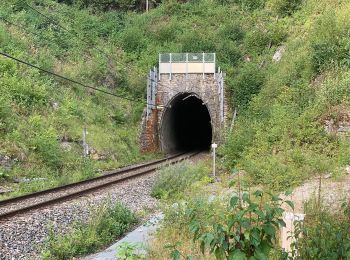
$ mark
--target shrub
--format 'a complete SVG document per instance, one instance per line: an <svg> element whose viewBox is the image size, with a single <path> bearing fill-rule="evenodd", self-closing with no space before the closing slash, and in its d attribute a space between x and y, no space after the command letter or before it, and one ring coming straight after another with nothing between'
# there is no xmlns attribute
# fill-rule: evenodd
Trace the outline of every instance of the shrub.
<svg viewBox="0 0 350 260"><path fill-rule="evenodd" d="M302 3L303 0L273 0L269 2L269 3L273 11L282 16L287 16L292 14L299 8Z"/></svg>
<svg viewBox="0 0 350 260"><path fill-rule="evenodd" d="M350 66L350 59L349 54L350 50L349 33L349 25L344 14L337 13L333 10L327 10L322 16L318 18L312 31L311 43L313 64L315 72L320 72L326 69L333 68L339 65L344 65L348 67Z"/></svg>
<svg viewBox="0 0 350 260"><path fill-rule="evenodd" d="M246 107L249 102L253 96L258 94L265 81L265 76L261 70L256 64L252 63L246 63L238 70L236 78L230 82L231 87L232 85L234 96L234 100L237 107Z"/></svg>
<svg viewBox="0 0 350 260"><path fill-rule="evenodd" d="M190 223L190 229L193 234L194 240L199 242L202 255L207 251L211 254L215 255L216 259L268 259L271 251L276 245L278 229L286 224L282 218L283 211L282 206L285 202L293 208L292 201L283 201L278 197L268 193L268 201L263 197L267 196L261 191L256 191L251 195L247 193L233 195L229 202L229 207L226 213L221 214L220 220L215 222L211 227L203 226L203 222L197 220L200 216L196 210L189 209L188 212L191 218ZM174 245L172 254L175 259L179 259L180 252Z"/></svg>
<svg viewBox="0 0 350 260"><path fill-rule="evenodd" d="M349 224L350 214L349 205L344 203L341 212L333 211L332 213L328 210L325 209L313 208L311 212L307 207L306 218L304 222L295 221L295 230L293 236L296 240L292 244L292 257L289 258L293 260L295 256L299 259L349 259L350 255L350 222Z"/></svg>
<svg viewBox="0 0 350 260"><path fill-rule="evenodd" d="M151 195L157 198L173 198L181 195L181 193L191 186L195 182L205 178L209 170L203 162L197 165L193 165L187 161L175 165L166 167L160 170L158 175L152 187Z"/></svg>
<svg viewBox="0 0 350 260"><path fill-rule="evenodd" d="M15 117L14 116L12 112L11 104L10 104L8 96L0 96L0 132L4 132L9 131L14 124Z"/></svg>
<svg viewBox="0 0 350 260"><path fill-rule="evenodd" d="M137 53L142 51L146 44L146 38L143 31L139 28L135 27L132 27L131 29L124 31L124 32L121 37L121 43L124 50L130 53Z"/></svg>
<svg viewBox="0 0 350 260"><path fill-rule="evenodd" d="M256 9L263 8L266 0L234 0L234 2L240 5L243 10L252 11Z"/></svg>
<svg viewBox="0 0 350 260"><path fill-rule="evenodd" d="M44 258L49 259L71 259L76 256L91 253L99 249L118 238L131 228L136 222L136 218L132 212L121 203L112 204L111 202L108 202L94 211L87 224L77 223L74 228L63 235L55 235L54 230L50 231L48 239L45 245L45 249L43 253Z"/></svg>

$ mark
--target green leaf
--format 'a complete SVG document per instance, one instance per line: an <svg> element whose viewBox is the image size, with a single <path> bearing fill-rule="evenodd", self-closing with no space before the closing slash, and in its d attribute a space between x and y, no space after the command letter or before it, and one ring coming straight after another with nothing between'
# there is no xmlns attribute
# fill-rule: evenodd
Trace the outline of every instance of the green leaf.
<svg viewBox="0 0 350 260"><path fill-rule="evenodd" d="M254 193L253 192L254 196L258 197L262 197L263 196L263 192L259 190L256 190Z"/></svg>
<svg viewBox="0 0 350 260"><path fill-rule="evenodd" d="M244 192L242 196L242 200L245 202L249 202L250 201L249 198L249 193L245 192Z"/></svg>
<svg viewBox="0 0 350 260"><path fill-rule="evenodd" d="M245 253L238 249L235 250L229 254L229 260L244 260L246 255L245 254Z"/></svg>
<svg viewBox="0 0 350 260"><path fill-rule="evenodd" d="M294 203L292 201L286 200L285 203L287 203L294 211Z"/></svg>
<svg viewBox="0 0 350 260"><path fill-rule="evenodd" d="M267 235L269 235L273 237L275 236L276 230L274 226L270 224L264 224L263 227L263 229Z"/></svg>
<svg viewBox="0 0 350 260"><path fill-rule="evenodd" d="M277 223L278 222L280 226L285 227L286 227L286 224L283 219L277 219Z"/></svg>
<svg viewBox="0 0 350 260"><path fill-rule="evenodd" d="M171 252L171 257L172 255L173 260L179 260L181 255L179 251L177 250L175 250Z"/></svg>
<svg viewBox="0 0 350 260"><path fill-rule="evenodd" d="M234 208L237 206L239 199L237 196L233 196L234 197L231 197L230 201L230 205L233 209Z"/></svg>
<svg viewBox="0 0 350 260"><path fill-rule="evenodd" d="M293 193L292 190L287 190L284 195L287 196L291 195Z"/></svg>
<svg viewBox="0 0 350 260"><path fill-rule="evenodd" d="M216 259L220 260L223 259L224 259L224 255L225 255L221 247L216 247L214 252Z"/></svg>

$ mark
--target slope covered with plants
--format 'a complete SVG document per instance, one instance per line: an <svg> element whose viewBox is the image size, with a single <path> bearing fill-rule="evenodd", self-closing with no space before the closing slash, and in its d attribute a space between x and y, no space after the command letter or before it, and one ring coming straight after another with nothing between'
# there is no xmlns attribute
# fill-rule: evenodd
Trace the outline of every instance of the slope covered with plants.
<svg viewBox="0 0 350 260"><path fill-rule="evenodd" d="M244 169L255 183L263 183L276 190L298 183L305 177L321 172L341 173L349 161L349 141L346 133L339 133L339 125L347 124L349 109L349 93L347 85L349 62L349 19L346 14L350 7L348 1L254 0L242 0L226 1L202 0L185 2L165 1L147 13L142 11L143 3L135 1L112 1L108 4L97 1L33 1L27 3L46 16L42 16L24 2L12 0L1 3L1 17L0 38L2 51L27 60L42 67L117 94L135 98L143 98L145 90L145 75L150 67L156 65L159 52L216 52L219 64L226 73L226 87L231 109L238 108L238 118L233 132L227 134L227 143L221 153L227 169ZM137 131L143 105L132 103L80 88L72 84L18 64L1 57L1 154L18 159L10 168L2 167L2 175L21 176L61 175L65 172L79 171L86 166L80 158L79 144L83 125L87 126L92 147L114 164L114 158L121 164L140 158L137 148ZM68 153L62 143L69 141ZM323 128L326 124L330 125L328 134Z"/></svg>

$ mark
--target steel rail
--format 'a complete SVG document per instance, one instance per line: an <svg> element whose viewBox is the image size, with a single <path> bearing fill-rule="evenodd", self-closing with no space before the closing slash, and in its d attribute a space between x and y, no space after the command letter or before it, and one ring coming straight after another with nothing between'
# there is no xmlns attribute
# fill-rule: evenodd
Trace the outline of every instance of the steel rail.
<svg viewBox="0 0 350 260"><path fill-rule="evenodd" d="M15 203L19 203L28 199L62 191L83 185L88 184L108 178L119 177L112 181L103 183L74 192L36 203L5 212L0 214L0 220L7 219L32 210L41 208L52 205L86 194L90 193L122 181L124 181L138 176L147 174L156 171L161 166L169 164L173 164L191 157L199 153L182 154L178 154L162 159L149 162L148 163L130 166L113 171L108 172L108 174L90 179L58 187L37 192L5 200L0 202L0 210L10 204ZM140 170L139 172L133 173L136 170ZM145 171L141 169L145 167Z"/></svg>

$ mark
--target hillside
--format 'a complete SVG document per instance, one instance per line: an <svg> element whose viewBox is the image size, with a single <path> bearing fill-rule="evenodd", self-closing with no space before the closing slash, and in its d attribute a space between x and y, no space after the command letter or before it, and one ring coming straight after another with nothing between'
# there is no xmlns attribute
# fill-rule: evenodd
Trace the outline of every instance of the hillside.
<svg viewBox="0 0 350 260"><path fill-rule="evenodd" d="M275 189L280 189L300 182L303 178L321 171L341 174L343 166L349 164L349 141L346 133L335 133L341 124L348 126L349 98L347 83L349 60L348 19L346 15L349 5L346 1L324 1L243 0L234 2L198 1L183 3L168 1L147 13L130 12L136 4L124 8L118 7L118 1L108 8L91 1L64 4L46 0L33 2L29 6L18 1L2 2L1 17L5 18L1 25L1 47L3 51L55 72L88 84L130 97L142 99L145 91L145 76L150 66L157 65L158 52L216 52L220 67L227 73L226 86L228 94L231 98L231 109L238 108L238 120L234 131L228 135L228 144L221 150L226 167L243 169L249 173L253 182L266 184ZM88 127L88 140L91 146L104 160L94 164L105 168L128 163L143 157L138 153L137 134L143 105L82 89L75 85L49 76L1 57L1 158L7 156L11 158L10 162L2 162L2 176L21 177L64 176L92 165L81 160L80 144L84 125ZM325 124L329 124L330 133L324 131ZM43 16L30 7L36 8Z"/></svg>
<svg viewBox="0 0 350 260"><path fill-rule="evenodd" d="M281 259L277 230L282 227L280 199L264 192L280 193L295 188L301 198L296 208L301 211L308 206L305 229L300 232L302 240L296 247L306 259L328 259L349 257L349 205L345 203L342 211L323 208L321 194L322 178L327 178L324 193L328 193L328 189L341 190L342 184L348 188L350 168L350 0L230 0L152 1L150 12L145 12L144 1L112 0L107 3L97 0L35 0L31 1L9 0L0 2L0 51L45 69L83 83L85 87L53 76L0 56L0 191L13 190L2 195L0 199L96 176L103 170L161 156L160 154L140 154L138 140L146 90L146 76L149 69L157 65L159 52L216 52L219 67L226 73L225 84L230 113L237 109L237 119L231 132L227 129L224 142L219 146L219 178L210 177L211 161L187 163L163 169L152 185L152 194L164 204L165 224L148 252L152 259L162 258L172 250L173 256L180 253L213 259L212 252L202 255L199 249L211 246L216 235L218 241L237 226L237 244L242 239L247 246L244 257L231 237L227 237L237 260L261 255L274 259ZM66 246L74 246L69 233L65 239L53 237L47 249L48 258L55 258L55 253L71 257L93 251L71 252ZM90 149L90 157L82 157L83 130L85 126L88 132L87 139ZM348 197L348 191L342 199L329 192L330 204L340 204L340 200ZM216 259L222 259L230 253L220 244ZM307 192L311 201L304 202L302 185L313 188ZM254 239L265 236L268 244L258 243ZM244 216L248 211L251 216L237 220L235 216ZM96 91L86 86L100 89L113 95ZM235 193L227 206L226 198ZM253 237L257 229L263 235ZM228 233L223 228L228 222ZM93 250L102 248L106 244L100 245ZM318 189L318 199L314 198Z"/></svg>

